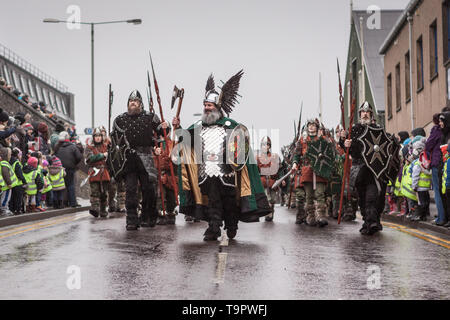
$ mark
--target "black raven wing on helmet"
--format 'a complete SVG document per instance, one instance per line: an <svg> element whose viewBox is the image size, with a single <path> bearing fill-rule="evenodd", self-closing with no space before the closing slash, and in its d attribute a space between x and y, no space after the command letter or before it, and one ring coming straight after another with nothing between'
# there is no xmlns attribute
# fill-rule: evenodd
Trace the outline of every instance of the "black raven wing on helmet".
<svg viewBox="0 0 450 320"><path fill-rule="evenodd" d="M234 106L238 101L237 99L239 86L240 84L240 80L244 72L241 70L233 76L222 86L218 101L218 107L224 111L228 116L233 110Z"/></svg>
<svg viewBox="0 0 450 320"><path fill-rule="evenodd" d="M243 70L241 70L233 76L222 86L220 95L215 90L215 84L214 79L212 73L208 78L205 90L206 90L206 93L204 102L210 102L216 104L217 108L225 112L228 116L233 110L234 106L237 101L239 85L240 85L240 80L243 74Z"/></svg>

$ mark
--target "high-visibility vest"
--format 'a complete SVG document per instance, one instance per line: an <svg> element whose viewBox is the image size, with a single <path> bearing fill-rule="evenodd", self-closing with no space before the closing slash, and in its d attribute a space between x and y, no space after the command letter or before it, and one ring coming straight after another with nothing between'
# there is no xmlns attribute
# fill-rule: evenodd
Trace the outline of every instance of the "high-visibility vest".
<svg viewBox="0 0 450 320"><path fill-rule="evenodd" d="M11 182L11 186L9 187L7 186L5 181L1 188L2 191L4 191L8 189L16 187L18 185L18 181L17 177L14 172L14 171L11 166L7 161L4 160L0 162L1 167L7 167L9 171L10 175Z"/></svg>
<svg viewBox="0 0 450 320"><path fill-rule="evenodd" d="M23 167L20 161L18 160L17 160L13 163L12 167L15 173L16 169L16 166L19 165L22 170L23 168ZM19 179L18 180L18 184L16 185L20 186L23 185L23 182Z"/></svg>
<svg viewBox="0 0 450 320"><path fill-rule="evenodd" d="M395 182L394 193L394 195L397 197L402 197L403 195L401 191L401 181L398 176ZM402 177L405 173L405 168L403 168Z"/></svg>
<svg viewBox="0 0 450 320"><path fill-rule="evenodd" d="M37 186L35 180L38 174L38 170L36 169L28 173L24 173L24 176L27 183L27 186L25 191L27 194L28 195L36 195L37 193Z"/></svg>
<svg viewBox="0 0 450 320"><path fill-rule="evenodd" d="M446 189L447 172L447 166L448 162L449 161L445 162L443 170L442 183L442 190L441 190L444 195L446 192L447 187Z"/></svg>
<svg viewBox="0 0 450 320"><path fill-rule="evenodd" d="M58 174L54 175L49 174L48 176L52 186L52 189L60 188L63 189L65 188L64 174L64 170L62 169L61 169Z"/></svg>
<svg viewBox="0 0 450 320"><path fill-rule="evenodd" d="M52 185L51 181L46 177L48 176L45 176L43 177L44 183L46 186L41 192L43 194L44 194L52 190Z"/></svg>
<svg viewBox="0 0 450 320"><path fill-rule="evenodd" d="M418 187L423 188L431 189L432 180L432 176L430 172L430 174L425 173L423 169L421 168L421 171L419 176ZM419 166L420 168L420 162L417 158L413 163L413 166Z"/></svg>
<svg viewBox="0 0 450 320"><path fill-rule="evenodd" d="M417 197L416 193L412 190L412 173L410 169L412 169L412 165L410 164L406 166L406 173L403 175L401 185L401 189L403 196L404 196L412 200L417 201Z"/></svg>

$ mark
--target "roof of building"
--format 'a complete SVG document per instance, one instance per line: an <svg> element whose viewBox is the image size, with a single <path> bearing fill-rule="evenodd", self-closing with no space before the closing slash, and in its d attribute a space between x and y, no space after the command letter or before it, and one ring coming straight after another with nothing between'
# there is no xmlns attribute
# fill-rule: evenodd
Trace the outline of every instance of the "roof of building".
<svg viewBox="0 0 450 320"><path fill-rule="evenodd" d="M380 28L373 28L371 24L368 20L375 13L359 10L354 10L352 13L353 24L354 22L359 44L361 44L360 18L363 18L364 60L369 82L377 110L381 111L385 111L384 88L384 63L383 56L379 52L380 47L390 32L404 10L380 10Z"/></svg>
<svg viewBox="0 0 450 320"><path fill-rule="evenodd" d="M383 42L379 49L379 53L381 54L385 54L401 30L404 24L407 20L409 14L411 14L415 11L417 7L423 0L411 0L408 4L405 10L403 10L401 14L392 28L391 31Z"/></svg>

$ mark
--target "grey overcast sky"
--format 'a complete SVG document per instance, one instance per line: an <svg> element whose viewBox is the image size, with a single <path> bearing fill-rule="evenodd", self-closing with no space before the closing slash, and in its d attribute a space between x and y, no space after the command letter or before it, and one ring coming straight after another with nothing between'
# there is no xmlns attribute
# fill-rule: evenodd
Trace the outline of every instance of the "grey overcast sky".
<svg viewBox="0 0 450 320"><path fill-rule="evenodd" d="M350 0L272 0L174 0L170 1L156 0L129 0L125 1L87 0L17 0L2 2L0 14L0 42L40 69L64 83L75 96L75 118L79 132L91 125L90 70L90 26L81 26L81 30L69 30L65 24L42 23L43 18L68 19L67 8L71 5L80 6L81 21L92 22L142 18L142 25L122 24L101 25L95 27L95 125L108 125L108 84L112 84L114 95L113 117L125 111L128 94L136 87L146 100L146 70L150 68L148 53L151 49L166 119L171 120L174 114L170 109L171 94L174 85L185 88L186 93L181 116L182 125L186 126L198 119L192 115L201 111L207 77L212 71L217 82L226 80L240 69L244 69L240 92L243 98L230 117L256 129L279 129L280 145L288 144L293 138L293 121L298 118L301 100L304 104L303 120L318 116L319 94L319 71L322 75L324 122L329 127L337 125L340 116L336 64L336 56L341 61L341 69L345 70L350 28ZM354 0L354 8L364 10L375 4L382 9L404 9L409 0Z"/></svg>

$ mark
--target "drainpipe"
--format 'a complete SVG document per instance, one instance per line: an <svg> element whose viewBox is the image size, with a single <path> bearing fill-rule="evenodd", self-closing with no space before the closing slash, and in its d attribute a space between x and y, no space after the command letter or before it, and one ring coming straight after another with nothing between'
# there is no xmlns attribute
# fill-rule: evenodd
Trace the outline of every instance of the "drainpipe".
<svg viewBox="0 0 450 320"><path fill-rule="evenodd" d="M413 19L412 15L408 12L407 16L407 20L409 24L409 52L410 68L409 73L410 71L410 94L411 114L411 129L412 131L415 127L415 120L414 105L413 84L413 76L412 69L413 65L412 60L412 40L413 42L412 35L412 27Z"/></svg>

